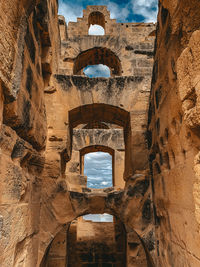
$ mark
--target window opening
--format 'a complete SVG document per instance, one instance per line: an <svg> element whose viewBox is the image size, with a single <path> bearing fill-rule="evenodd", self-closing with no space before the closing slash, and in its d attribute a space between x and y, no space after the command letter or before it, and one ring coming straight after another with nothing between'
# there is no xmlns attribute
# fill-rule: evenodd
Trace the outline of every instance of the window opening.
<svg viewBox="0 0 200 267"><path fill-rule="evenodd" d="M102 188L111 187L113 186L112 167L112 157L109 153L101 152L91 152L93 153L89 153L84 156L84 175L87 176L87 187L92 188L97 188L95 189Z"/></svg>

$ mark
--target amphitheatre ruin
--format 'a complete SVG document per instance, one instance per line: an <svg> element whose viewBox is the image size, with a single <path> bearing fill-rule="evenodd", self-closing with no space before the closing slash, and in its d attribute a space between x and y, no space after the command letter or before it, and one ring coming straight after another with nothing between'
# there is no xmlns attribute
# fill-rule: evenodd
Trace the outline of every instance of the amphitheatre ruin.
<svg viewBox="0 0 200 267"><path fill-rule="evenodd" d="M159 0L158 23L120 23L110 17L110 12L106 6L88 6L83 11L83 16L67 25L64 17L58 14L58 0L0 0L0 194L0 267L7 267L200 267L200 0ZM108 152L112 162L111 187L96 188L88 186L88 178L85 172L85 158L88 153ZM111 76L91 78L85 75L84 68L99 64L107 65ZM105 35L90 35L88 31L91 25L99 25L105 30ZM107 214L113 219L109 221L94 221L87 216Z"/></svg>

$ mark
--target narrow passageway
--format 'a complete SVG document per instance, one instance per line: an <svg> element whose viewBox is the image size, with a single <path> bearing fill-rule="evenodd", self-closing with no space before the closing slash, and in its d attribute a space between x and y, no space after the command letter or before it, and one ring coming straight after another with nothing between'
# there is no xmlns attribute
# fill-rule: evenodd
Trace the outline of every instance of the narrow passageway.
<svg viewBox="0 0 200 267"><path fill-rule="evenodd" d="M89 266L104 267L125 266L125 260L126 256L125 249L125 234L121 224L115 221L111 222L86 220L80 217L77 221L72 222L68 234L68 238L69 242L68 245L68 267L84 267ZM92 219L92 216L89 217Z"/></svg>
<svg viewBox="0 0 200 267"><path fill-rule="evenodd" d="M71 222L70 226L66 229L61 231L51 245L46 263L48 267L54 267L56 266L63 267L126 267L126 232L123 224L113 216L106 214L91 214L78 218Z"/></svg>

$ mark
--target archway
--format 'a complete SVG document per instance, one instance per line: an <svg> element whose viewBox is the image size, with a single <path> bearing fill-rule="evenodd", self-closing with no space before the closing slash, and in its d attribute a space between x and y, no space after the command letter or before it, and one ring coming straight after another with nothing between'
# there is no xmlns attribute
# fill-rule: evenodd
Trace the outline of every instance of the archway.
<svg viewBox="0 0 200 267"><path fill-rule="evenodd" d="M81 52L76 58L74 62L73 75L78 75L82 74L84 68L90 65L96 65L101 64L105 65L109 67L111 71L111 76L120 76L122 71L121 63L117 55L109 49L104 47L95 47L88 50Z"/></svg>
<svg viewBox="0 0 200 267"><path fill-rule="evenodd" d="M49 245L41 262L40 267L50 267L54 266L65 267L98 266L115 266L115 264L120 267L128 267L133 266L138 267L142 266L147 267L154 267L154 264L149 252L140 236L132 229L124 224L119 218L114 215L113 217L113 221L103 222L87 219L86 220L81 216L77 217L59 230Z"/></svg>
<svg viewBox="0 0 200 267"><path fill-rule="evenodd" d="M98 11L95 11L91 13L90 14L88 18L88 34L91 35L104 35L105 33L105 15Z"/></svg>
<svg viewBox="0 0 200 267"><path fill-rule="evenodd" d="M123 109L118 107L106 104L96 103L94 104L90 104L78 107L70 111L69 112L69 126L71 134L71 139L73 144L73 129L81 124L90 124L98 122L105 123L114 124L118 126L122 127L124 136L125 153L124 168L124 179L126 179L126 176L130 175L132 166L131 165L131 152L130 150L132 145L128 143L131 142L130 117L130 113Z"/></svg>
<svg viewBox="0 0 200 267"><path fill-rule="evenodd" d="M95 11L91 13L90 14L88 18L88 27L89 29L90 25L99 25L105 29L105 18L104 14L98 11Z"/></svg>
<svg viewBox="0 0 200 267"><path fill-rule="evenodd" d="M99 103L93 103L95 104L91 104L80 106L69 111L69 120L70 128L72 129L79 125L80 124L86 124L94 122L98 122L109 123L118 125L122 127L126 130L129 127L130 123L130 113L127 111L121 108L111 105Z"/></svg>

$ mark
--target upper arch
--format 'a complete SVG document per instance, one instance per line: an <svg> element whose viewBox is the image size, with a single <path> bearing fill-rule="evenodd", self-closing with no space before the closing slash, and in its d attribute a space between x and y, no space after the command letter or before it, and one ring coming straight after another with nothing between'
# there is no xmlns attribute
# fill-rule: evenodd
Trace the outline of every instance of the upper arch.
<svg viewBox="0 0 200 267"><path fill-rule="evenodd" d="M81 69L82 70L89 65L94 65L101 64L105 65L109 67L111 71L111 76L120 76L122 72L122 69L120 60L116 54L109 49L104 47L96 47L89 49L82 52L77 56L74 62L73 74L76 75L80 74Z"/></svg>
<svg viewBox="0 0 200 267"><path fill-rule="evenodd" d="M105 31L105 18L104 14L98 11L94 11L90 13L88 17L88 29L91 25L95 25L96 24L102 26L104 29Z"/></svg>

